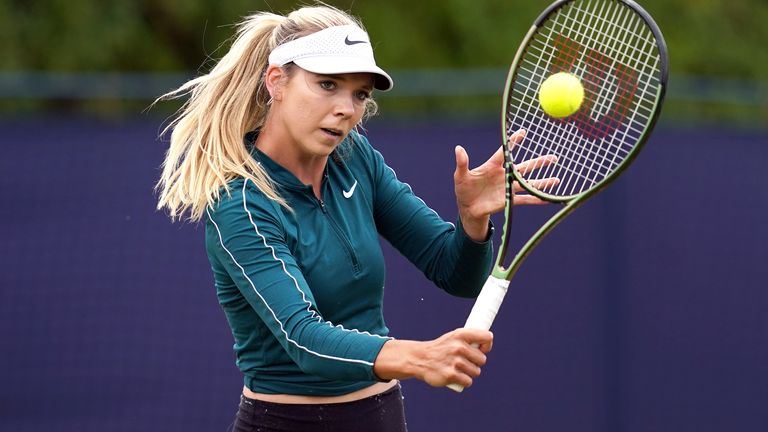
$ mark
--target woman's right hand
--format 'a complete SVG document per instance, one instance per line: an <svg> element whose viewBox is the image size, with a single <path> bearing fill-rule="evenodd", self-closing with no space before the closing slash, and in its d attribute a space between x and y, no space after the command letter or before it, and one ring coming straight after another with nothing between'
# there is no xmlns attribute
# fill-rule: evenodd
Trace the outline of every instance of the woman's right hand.
<svg viewBox="0 0 768 432"><path fill-rule="evenodd" d="M492 348L493 334L484 330L463 328L449 332L434 340L422 342L402 340L390 340L385 343L374 364L374 372L380 379L396 379L417 378L435 387L443 387L454 383L468 388L475 378L481 374L481 368L487 361L486 355Z"/></svg>

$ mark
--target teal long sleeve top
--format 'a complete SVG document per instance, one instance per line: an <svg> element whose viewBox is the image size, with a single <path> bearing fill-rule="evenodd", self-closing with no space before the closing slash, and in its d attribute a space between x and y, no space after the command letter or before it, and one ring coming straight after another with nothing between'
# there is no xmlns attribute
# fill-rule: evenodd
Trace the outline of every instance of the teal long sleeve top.
<svg viewBox="0 0 768 432"><path fill-rule="evenodd" d="M374 360L389 337L382 310L385 276L385 266L378 236L383 237L437 285L454 296L476 297L493 265L491 241L475 242L464 233L460 224L445 222L404 184L364 136L352 131L342 144L345 156L329 158L321 188L321 199L316 198L311 186L301 183L295 176L254 147L256 132L245 137L254 157L270 175L278 191L290 206L290 210L267 198L250 180L238 179L229 183L230 193L224 193L206 212L206 249L212 267L217 295L233 334L237 365L244 375L247 388L259 393L329 396L345 394L365 387L378 380L373 371Z"/></svg>

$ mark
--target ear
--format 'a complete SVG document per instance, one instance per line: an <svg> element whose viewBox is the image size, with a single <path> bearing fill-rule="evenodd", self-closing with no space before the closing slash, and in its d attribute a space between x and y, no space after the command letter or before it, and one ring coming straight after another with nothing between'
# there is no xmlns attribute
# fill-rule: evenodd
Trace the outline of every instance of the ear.
<svg viewBox="0 0 768 432"><path fill-rule="evenodd" d="M265 75L265 85L272 99L278 101L282 99L282 86L286 77L284 70L280 67L275 65L269 65Z"/></svg>

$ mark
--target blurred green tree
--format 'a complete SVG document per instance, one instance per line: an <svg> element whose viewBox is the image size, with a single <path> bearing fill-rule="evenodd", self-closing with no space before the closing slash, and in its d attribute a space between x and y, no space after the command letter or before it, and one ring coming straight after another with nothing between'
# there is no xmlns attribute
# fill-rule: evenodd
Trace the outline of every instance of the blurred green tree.
<svg viewBox="0 0 768 432"><path fill-rule="evenodd" d="M299 2L283 0L246 1L174 0L0 0L0 73L17 72L181 72L206 71L210 64L222 55L234 30L233 25L250 13L263 9L283 14L299 6ZM379 62L390 70L465 68L506 68L532 21L548 3L539 1L471 0L416 1L411 0L327 0L331 4L361 17L373 39ZM768 40L768 0L642 0L642 4L654 17L664 32L671 55L671 70L675 76L711 77L768 84L768 58L765 46ZM685 102L683 110L721 110ZM724 109L748 114L749 109L732 107ZM768 101L758 103L765 112Z"/></svg>

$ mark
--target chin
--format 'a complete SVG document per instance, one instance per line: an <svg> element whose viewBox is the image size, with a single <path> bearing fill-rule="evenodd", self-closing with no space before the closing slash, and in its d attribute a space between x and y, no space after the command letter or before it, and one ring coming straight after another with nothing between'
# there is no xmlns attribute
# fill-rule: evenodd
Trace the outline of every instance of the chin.
<svg viewBox="0 0 768 432"><path fill-rule="evenodd" d="M306 149L306 152L316 157L329 157L338 146L338 143L334 143L332 144L323 142L312 146Z"/></svg>

